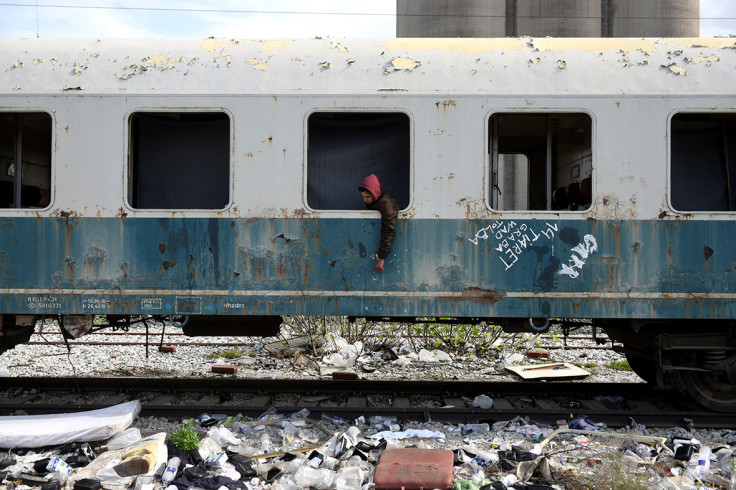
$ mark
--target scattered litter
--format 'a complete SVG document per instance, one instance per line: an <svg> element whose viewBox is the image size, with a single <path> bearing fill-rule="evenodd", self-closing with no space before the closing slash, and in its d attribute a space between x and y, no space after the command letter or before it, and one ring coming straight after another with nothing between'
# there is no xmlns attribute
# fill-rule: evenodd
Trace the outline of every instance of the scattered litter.
<svg viewBox="0 0 736 490"><path fill-rule="evenodd" d="M0 482L42 487L47 490L95 490L127 487L136 490L159 488L221 488L292 490L303 488L336 490L408 488L486 489L505 488L563 489L565 479L581 471L589 472L603 463L600 454L617 454L621 461L663 474L651 488L666 489L693 488L704 484L729 488L736 454L730 446L703 444L684 429L675 429L670 437L647 436L635 421L615 433L586 416L557 420L552 427L520 417L498 422L443 425L444 431L429 429L440 425L426 421L424 427L390 416L360 416L352 423L324 412L318 422L309 419L310 410L302 409L288 415L271 408L253 420L241 415L203 414L196 418L199 427L197 450L190 454L171 444L164 431L141 439L141 430L135 426L116 433L93 452L89 444L64 445L41 454L20 450L17 456L8 453L0 461ZM481 394L473 402L478 407L492 402L491 398ZM453 451L436 448L440 445L457 444Z"/></svg>
<svg viewBox="0 0 736 490"><path fill-rule="evenodd" d="M473 401L472 406L477 407L483 409L488 409L492 408L493 404L493 400L486 395L478 395Z"/></svg>
<svg viewBox="0 0 736 490"><path fill-rule="evenodd" d="M418 355L419 361L426 362L449 362L453 359L446 353L442 351L429 351L425 349L421 349Z"/></svg>

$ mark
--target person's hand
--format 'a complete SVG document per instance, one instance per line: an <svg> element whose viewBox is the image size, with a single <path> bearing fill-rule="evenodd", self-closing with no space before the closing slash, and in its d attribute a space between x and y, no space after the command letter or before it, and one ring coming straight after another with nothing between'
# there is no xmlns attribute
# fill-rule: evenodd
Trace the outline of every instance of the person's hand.
<svg viewBox="0 0 736 490"><path fill-rule="evenodd" d="M376 263L374 268L375 272L381 273L384 269L384 259L379 259Z"/></svg>

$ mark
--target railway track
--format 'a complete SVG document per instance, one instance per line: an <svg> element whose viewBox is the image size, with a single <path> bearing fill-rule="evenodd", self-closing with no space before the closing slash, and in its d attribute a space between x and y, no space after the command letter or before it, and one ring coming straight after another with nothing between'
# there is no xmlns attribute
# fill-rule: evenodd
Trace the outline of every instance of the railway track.
<svg viewBox="0 0 736 490"><path fill-rule="evenodd" d="M736 414L713 413L690 405L673 392L656 391L648 384L606 383L542 383L431 381L391 382L359 380L290 380L210 378L205 385L195 378L15 378L0 378L0 414L5 415L21 410L29 414L70 412L100 408L135 399L142 402L142 416L157 416L175 419L208 413L243 414L254 418L272 407L283 413L290 413L306 407L316 418L325 413L352 420L362 415L393 415L408 420L429 420L451 422L495 422L523 416L540 423L554 424L556 420L586 415L596 422L603 422L612 427L626 426L633 422L651 427L668 427L694 424L697 428L733 428L736 424ZM482 393L495 400L492 409L480 409L472 406L473 399Z"/></svg>
<svg viewBox="0 0 736 490"><path fill-rule="evenodd" d="M229 339L220 341L203 340L187 336L180 332L168 332L152 331L148 333L141 331L118 331L102 330L91 334L97 338L108 339L112 340L73 340L73 345L118 345L153 346L162 344L180 346L206 346L229 347L243 346L248 343L243 341L233 341ZM559 344L559 336L539 335L539 344L536 348L546 350L554 350L563 349L576 350L583 349L612 350L613 348L607 336L599 335L595 337L588 335L570 335L566 337L563 345ZM59 331L36 331L25 345L65 345L65 341ZM121 336L128 338L145 337L145 340L116 340ZM576 344L567 345L568 340Z"/></svg>

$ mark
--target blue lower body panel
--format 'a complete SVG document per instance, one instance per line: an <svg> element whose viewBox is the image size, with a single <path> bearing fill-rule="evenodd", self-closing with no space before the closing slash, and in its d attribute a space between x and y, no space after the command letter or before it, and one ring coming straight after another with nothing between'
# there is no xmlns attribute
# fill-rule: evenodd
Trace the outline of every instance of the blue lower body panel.
<svg viewBox="0 0 736 490"><path fill-rule="evenodd" d="M411 316L589 318L736 318L736 223L730 221L462 220L400 220L394 245L383 273L373 272L380 231L379 219L316 218L270 219L189 218L71 218L0 218L0 313L25 314L197 314Z"/></svg>

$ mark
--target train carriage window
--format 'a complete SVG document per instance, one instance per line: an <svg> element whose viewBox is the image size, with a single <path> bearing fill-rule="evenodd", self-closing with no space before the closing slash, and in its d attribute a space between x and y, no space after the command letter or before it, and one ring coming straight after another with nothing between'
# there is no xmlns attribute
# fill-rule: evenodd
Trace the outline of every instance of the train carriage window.
<svg viewBox="0 0 736 490"><path fill-rule="evenodd" d="M129 188L128 201L131 207L141 209L223 209L230 202L230 118L224 113L177 112L147 112L133 114L130 118Z"/></svg>
<svg viewBox="0 0 736 490"><path fill-rule="evenodd" d="M736 211L736 114L710 113L681 113L674 116L671 121L671 202L674 209L680 211Z"/></svg>
<svg viewBox="0 0 736 490"><path fill-rule="evenodd" d="M51 174L52 122L51 117L45 113L0 113L0 208L46 208L50 203Z"/></svg>
<svg viewBox="0 0 736 490"><path fill-rule="evenodd" d="M396 198L402 208L408 207L410 198L410 118L404 113L349 112L322 112L311 114L308 121L307 180L307 205L313 209L322 210L356 210L365 209L365 205L357 191L358 184L372 172L378 176L384 189Z"/></svg>
<svg viewBox="0 0 736 490"><path fill-rule="evenodd" d="M591 206L592 148L592 121L589 115L581 113L498 113L492 115L489 122L489 152L491 156L490 205L495 210L562 210L583 211Z"/></svg>

